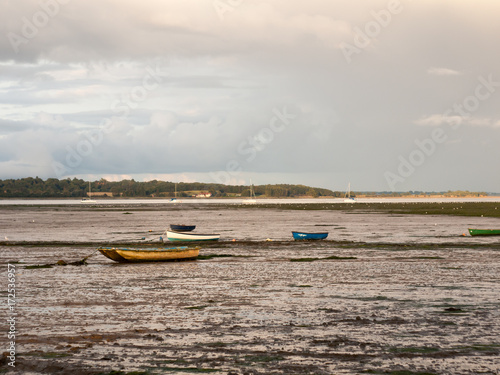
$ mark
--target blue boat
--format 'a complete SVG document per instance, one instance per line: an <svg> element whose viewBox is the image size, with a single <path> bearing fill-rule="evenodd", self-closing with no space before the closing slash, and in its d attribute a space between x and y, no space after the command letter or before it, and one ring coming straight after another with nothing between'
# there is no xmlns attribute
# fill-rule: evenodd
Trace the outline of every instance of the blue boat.
<svg viewBox="0 0 500 375"><path fill-rule="evenodd" d="M313 233L292 231L292 233L294 240L319 240L327 238L328 234L328 232Z"/></svg>
<svg viewBox="0 0 500 375"><path fill-rule="evenodd" d="M170 224L170 229L174 231L184 232L193 231L196 227L196 225L190 225L174 224Z"/></svg>

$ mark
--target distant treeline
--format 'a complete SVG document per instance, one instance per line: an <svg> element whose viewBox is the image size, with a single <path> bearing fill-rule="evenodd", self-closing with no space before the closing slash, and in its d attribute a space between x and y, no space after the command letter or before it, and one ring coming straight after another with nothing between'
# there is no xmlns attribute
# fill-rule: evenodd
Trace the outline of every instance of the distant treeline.
<svg viewBox="0 0 500 375"><path fill-rule="evenodd" d="M138 182L134 180L124 180L117 182L113 182L103 179L91 182L91 192L101 196L105 194L116 197L188 197L202 193L209 193L213 197L230 197L239 196L246 197L250 196L249 186L240 185L236 186L231 185L198 183L178 183L154 180L146 182ZM82 197L87 196L89 189L89 182L84 180L75 178L60 179L50 178L46 180L39 178L29 178L0 180L0 198L47 198ZM300 185L278 184L280 185L260 185L254 187L255 196L276 197L291 197L310 196L314 197L327 196L341 197L345 193L331 191L331 190Z"/></svg>
<svg viewBox="0 0 500 375"><path fill-rule="evenodd" d="M189 197L201 194L213 197L250 197L250 187L245 185L229 185L193 182L194 183L178 183L156 180L145 182L138 182L134 180L124 180L117 182L111 182L103 179L91 182L91 189L92 193L99 196L128 197ZM89 190L89 182L84 180L75 178L59 179L50 178L46 180L28 177L29 178L0 180L0 198L55 198L86 197ZM279 184L275 185L262 185L254 186L255 196L279 198L290 197L343 197L345 192L334 191L302 185ZM422 197L426 196L461 197L475 197L491 195L484 192L456 191L436 192L409 191L411 192L363 192L351 193L351 196L366 197Z"/></svg>

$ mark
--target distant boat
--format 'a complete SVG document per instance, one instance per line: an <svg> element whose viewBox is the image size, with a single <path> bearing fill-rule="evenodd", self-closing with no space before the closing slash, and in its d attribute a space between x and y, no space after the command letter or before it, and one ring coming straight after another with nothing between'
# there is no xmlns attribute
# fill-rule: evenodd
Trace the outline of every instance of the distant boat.
<svg viewBox="0 0 500 375"><path fill-rule="evenodd" d="M200 247L190 248L186 246L182 247L156 248L124 248L102 247L98 248L98 251L108 258L114 261L124 263L144 262L167 261L184 260L195 259L199 254Z"/></svg>
<svg viewBox="0 0 500 375"><path fill-rule="evenodd" d="M89 180L89 187L88 198L82 198L81 203L97 203L97 201L92 199L91 196L91 183Z"/></svg>
<svg viewBox="0 0 500 375"><path fill-rule="evenodd" d="M292 233L294 240L319 240L327 238L328 234L328 232L311 233L309 232L300 232L292 231Z"/></svg>
<svg viewBox="0 0 500 375"><path fill-rule="evenodd" d="M220 239L220 234L201 234L182 232L167 230L166 233L167 239L171 241L216 241Z"/></svg>
<svg viewBox="0 0 500 375"><path fill-rule="evenodd" d="M500 236L500 229L472 229L470 228L468 229L471 236Z"/></svg>
<svg viewBox="0 0 500 375"><path fill-rule="evenodd" d="M177 197L177 183L175 183L175 190L174 194L175 194L174 198L171 198L169 202L170 203L181 203L181 200L178 200Z"/></svg>
<svg viewBox="0 0 500 375"><path fill-rule="evenodd" d="M174 231L185 232L193 231L196 227L196 225L192 225L174 224L170 224L170 229Z"/></svg>
<svg viewBox="0 0 500 375"><path fill-rule="evenodd" d="M257 202L255 194L253 187L253 185L250 180L250 198L242 201L243 204L256 204Z"/></svg>
<svg viewBox="0 0 500 375"><path fill-rule="evenodd" d="M347 190L344 198L344 202L347 203L355 203L356 201L354 197L351 197L350 182L348 185L348 190Z"/></svg>

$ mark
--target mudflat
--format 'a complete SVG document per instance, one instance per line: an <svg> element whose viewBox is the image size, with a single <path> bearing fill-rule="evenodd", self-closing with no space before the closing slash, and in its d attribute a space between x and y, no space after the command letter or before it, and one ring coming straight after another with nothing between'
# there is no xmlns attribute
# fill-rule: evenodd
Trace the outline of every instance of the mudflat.
<svg viewBox="0 0 500 375"><path fill-rule="evenodd" d="M124 205L107 207L0 207L0 241L0 262L4 266L2 294L7 295L7 264L14 265L16 276L16 367L9 366L5 355L0 370L23 374L165 374L205 373L228 374L495 374L500 372L500 245L498 239L465 236L468 227L500 227L498 217L418 214L394 210L349 208L253 207L199 206L193 205L159 206ZM198 261L127 264L114 263L95 251L99 245L124 243L155 246L170 223L197 224L197 232L222 234L221 241L203 245ZM329 231L327 241L292 241L291 230ZM57 265L57 261L76 262L93 253L85 265ZM3 335L7 342L7 326Z"/></svg>

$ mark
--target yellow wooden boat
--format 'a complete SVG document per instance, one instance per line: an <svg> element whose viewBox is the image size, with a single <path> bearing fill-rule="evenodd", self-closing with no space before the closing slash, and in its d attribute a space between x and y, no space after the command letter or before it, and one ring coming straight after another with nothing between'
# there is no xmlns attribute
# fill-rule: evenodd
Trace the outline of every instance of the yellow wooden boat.
<svg viewBox="0 0 500 375"><path fill-rule="evenodd" d="M114 261L123 263L138 262L174 261L179 260L187 260L194 259L199 255L200 247L190 247L184 246L182 247L154 248L126 248L104 247L98 248L98 251L108 258Z"/></svg>

